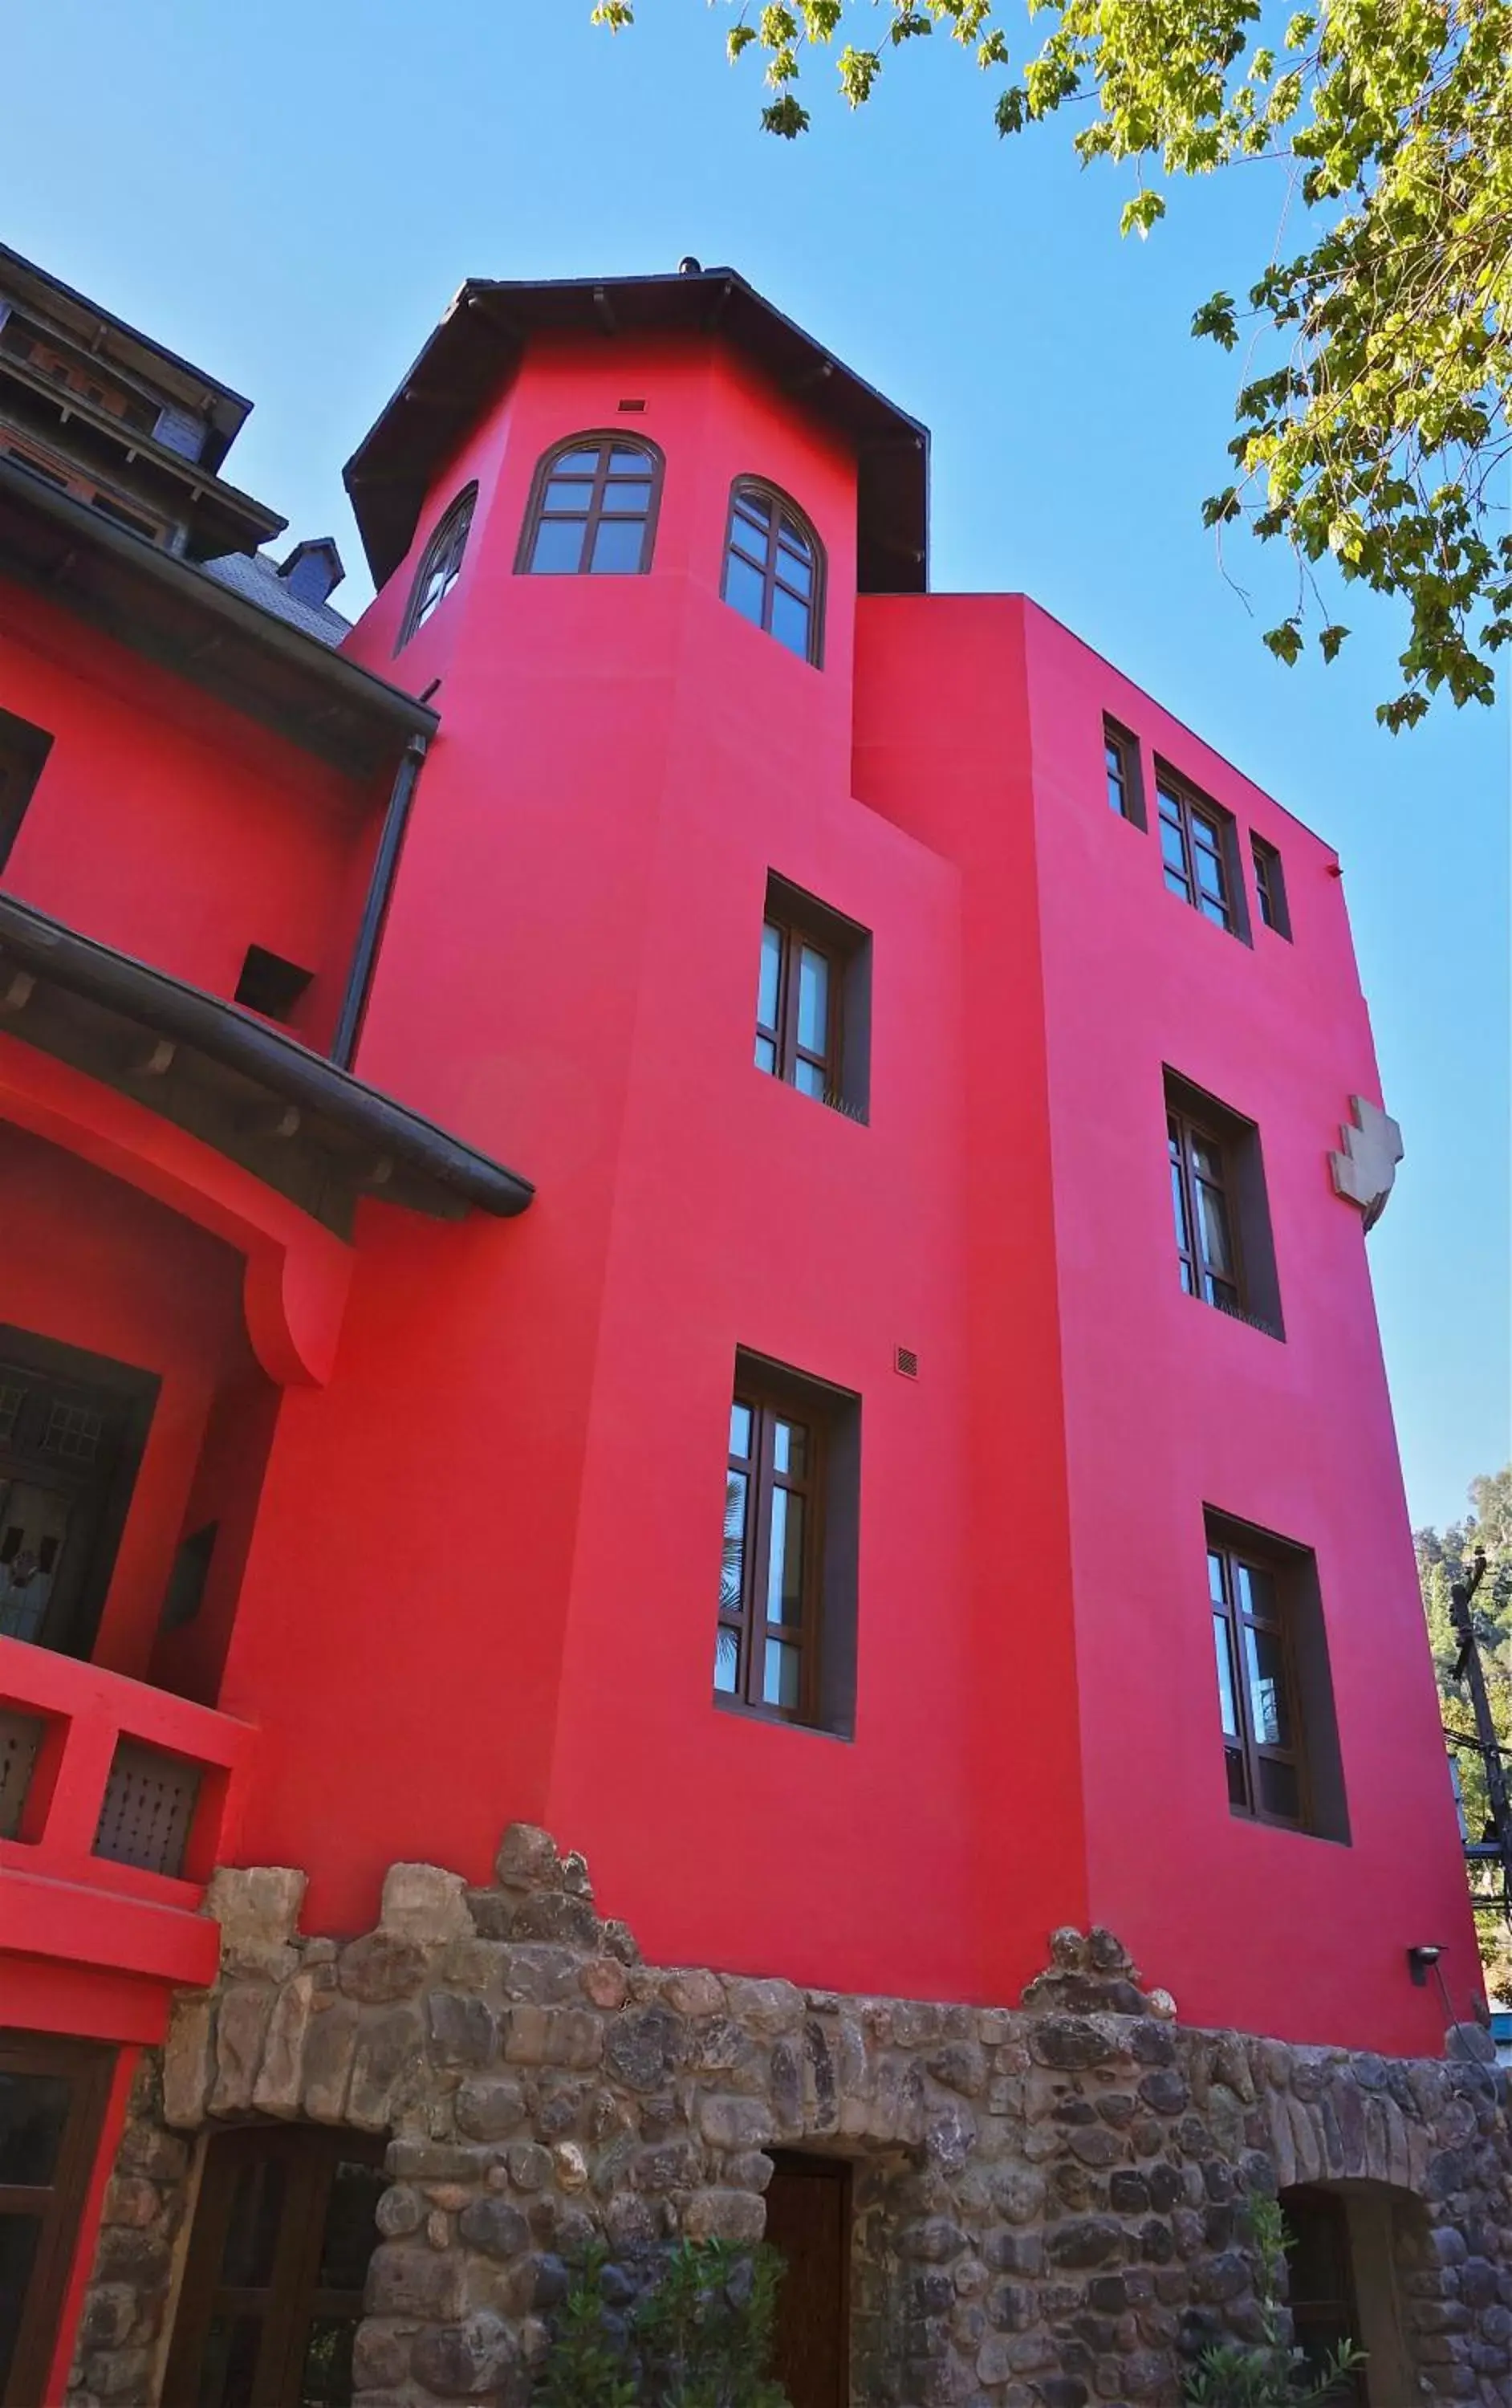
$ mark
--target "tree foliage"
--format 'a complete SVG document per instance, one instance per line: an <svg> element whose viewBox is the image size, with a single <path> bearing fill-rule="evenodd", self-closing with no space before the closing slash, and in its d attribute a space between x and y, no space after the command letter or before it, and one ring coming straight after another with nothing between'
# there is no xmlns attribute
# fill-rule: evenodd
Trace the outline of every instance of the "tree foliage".
<svg viewBox="0 0 1512 2408"><path fill-rule="evenodd" d="M1205 523L1221 530L1237 522L1292 549L1298 569L1295 606L1263 640L1283 662L1300 657L1311 619L1323 658L1333 660L1349 631L1324 606L1314 570L1330 560L1343 579L1405 600L1411 619L1401 687L1376 712L1393 732L1419 719L1441 688L1458 704L1494 699L1494 654L1512 636L1512 535L1505 526L1512 391L1512 0L1317 0L1286 20L1261 0L1027 0L1035 36L1021 58L1014 53L1004 0L730 0L729 56L764 63L763 126L791 139L811 123L802 94L805 52L829 52L846 103L863 106L892 56L939 31L963 49L993 80L995 124L1006 136L1073 106L1084 112L1072 139L1079 159L1131 162L1137 183L1122 208L1122 230L1148 236L1166 208L1159 182L1266 158L1285 162L1288 197L1277 251L1240 301L1220 291L1196 310L1191 331L1232 351L1248 335L1229 472L1204 507ZM635 0L599 0L593 19L618 31L634 22Z"/></svg>
<svg viewBox="0 0 1512 2408"><path fill-rule="evenodd" d="M1470 1484L1471 1513L1442 1532L1427 1527L1415 1533L1419 1578L1446 1730L1475 1736L1469 1696L1453 1675L1461 1646L1450 1619L1449 1591L1464 1574L1477 1549L1484 1549L1489 1566L1472 1608L1496 1728L1503 1744L1512 1749L1512 1468L1478 1478ZM1493 1905L1502 1893L1499 1870L1493 1865L1472 1867L1472 1888L1487 1902L1476 1914L1483 1963L1491 1995L1512 2000L1512 1931ZM1468 1836L1477 1841L1488 1828L1490 1811L1484 1762L1471 1747L1450 1745Z"/></svg>

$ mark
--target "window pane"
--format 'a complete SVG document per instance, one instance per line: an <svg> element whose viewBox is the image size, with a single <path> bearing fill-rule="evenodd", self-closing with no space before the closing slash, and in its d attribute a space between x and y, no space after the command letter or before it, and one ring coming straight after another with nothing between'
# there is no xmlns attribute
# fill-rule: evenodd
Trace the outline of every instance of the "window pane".
<svg viewBox="0 0 1512 2408"><path fill-rule="evenodd" d="M1232 1281L1235 1272L1226 1204L1220 1191L1200 1179L1195 1184L1203 1233L1203 1254L1205 1268L1217 1276Z"/></svg>
<svg viewBox="0 0 1512 2408"><path fill-rule="evenodd" d="M771 504L765 497L753 491L742 489L736 496L735 512L737 519L742 516L749 520L760 531L764 541L771 523Z"/></svg>
<svg viewBox="0 0 1512 2408"><path fill-rule="evenodd" d="M600 455L595 448L562 455L553 464L553 475L592 475L597 470Z"/></svg>
<svg viewBox="0 0 1512 2408"><path fill-rule="evenodd" d="M1278 1621L1279 1615L1274 1575L1260 1566L1238 1564L1235 1568L1235 1585L1242 1611L1261 1620Z"/></svg>
<svg viewBox="0 0 1512 2408"><path fill-rule="evenodd" d="M1295 1767L1274 1759L1261 1758L1258 1768L1261 1805L1266 1813L1291 1822L1301 1821L1299 1777Z"/></svg>
<svg viewBox="0 0 1512 2408"><path fill-rule="evenodd" d="M777 578L792 588L799 596L806 598L811 595L812 585L811 563L806 549L797 550L790 538L779 539L777 566Z"/></svg>
<svg viewBox="0 0 1512 2408"><path fill-rule="evenodd" d="M774 1461L777 1471L800 1479L805 1476L806 1469L807 1434L804 1427L778 1419L774 1431Z"/></svg>
<svg viewBox="0 0 1512 2408"><path fill-rule="evenodd" d="M800 1652L796 1647L778 1641L770 1641L766 1643L763 1667L763 1698L764 1703L789 1709L796 1709L800 1699Z"/></svg>
<svg viewBox="0 0 1512 2408"><path fill-rule="evenodd" d="M809 647L810 606L777 587L773 592L771 631L785 646L802 658L807 659Z"/></svg>
<svg viewBox="0 0 1512 2408"><path fill-rule="evenodd" d="M747 1474L728 1469L719 1599L722 1611L740 1612L743 1591L748 1495Z"/></svg>
<svg viewBox="0 0 1512 2408"><path fill-rule="evenodd" d="M1221 1729L1226 1740L1236 1742L1240 1736L1229 1625L1223 1616L1214 1615L1214 1634L1220 1695Z"/></svg>
<svg viewBox="0 0 1512 2408"><path fill-rule="evenodd" d="M1168 869L1179 871L1184 882L1186 875L1186 853L1179 825L1174 825L1162 812L1160 828L1163 857Z"/></svg>
<svg viewBox="0 0 1512 2408"><path fill-rule="evenodd" d="M782 931L772 924L765 923L763 929L758 1000L758 1023L763 1026L774 1029L777 1024L779 982L783 947Z"/></svg>
<svg viewBox="0 0 1512 2408"><path fill-rule="evenodd" d="M638 480L609 480L605 488L604 508L610 515L644 518L649 514L651 490L649 482Z"/></svg>
<svg viewBox="0 0 1512 2408"><path fill-rule="evenodd" d="M1126 815L1126 804L1123 758L1120 748L1109 741L1105 747L1108 801L1111 808L1121 816Z"/></svg>
<svg viewBox="0 0 1512 2408"><path fill-rule="evenodd" d="M797 1030L798 1042L806 1051L821 1055L827 1053L829 1000L829 965L825 956L806 945L800 949Z"/></svg>
<svg viewBox="0 0 1512 2408"><path fill-rule="evenodd" d="M284 2205L285 2165L279 2158L263 2157L248 2160L237 2172L220 2271L222 2284L233 2288L260 2288L270 2283Z"/></svg>
<svg viewBox="0 0 1512 2408"><path fill-rule="evenodd" d="M802 1620L804 1498L793 1492L780 1487L772 1490L770 1541L765 1617L770 1622L795 1626Z"/></svg>
<svg viewBox="0 0 1512 2408"><path fill-rule="evenodd" d="M197 2386L197 2408L258 2408L257 2366L263 2329L261 2315L240 2315L233 2316L217 2315L208 2328Z"/></svg>
<svg viewBox="0 0 1512 2408"><path fill-rule="evenodd" d="M0 2185L48 2186L53 2179L70 2101L71 2085L64 2076L13 2072L0 2073Z"/></svg>
<svg viewBox="0 0 1512 2408"><path fill-rule="evenodd" d="M591 504L593 488L592 482L586 480L552 480L546 488L542 507L546 512L583 516L587 514Z"/></svg>
<svg viewBox="0 0 1512 2408"><path fill-rule="evenodd" d="M601 519L596 531L592 560L592 574L634 574L639 571L645 533L644 521L636 519Z"/></svg>
<svg viewBox="0 0 1512 2408"><path fill-rule="evenodd" d="M755 1041L755 1062L758 1068L776 1075L777 1068L777 1050L774 1041L759 1035Z"/></svg>
<svg viewBox="0 0 1512 2408"><path fill-rule="evenodd" d="M1184 1180L1178 1155L1178 1150L1173 1140L1171 1148L1170 1178L1175 1228L1178 1251L1186 1256L1191 1254L1192 1246Z"/></svg>
<svg viewBox="0 0 1512 2408"><path fill-rule="evenodd" d="M732 1407L729 1453L734 1456L749 1460L750 1451L751 1413L749 1407L737 1401Z"/></svg>
<svg viewBox="0 0 1512 2408"><path fill-rule="evenodd" d="M823 1101L829 1093L827 1076L823 1067L800 1058L794 1064L793 1082L800 1092Z"/></svg>
<svg viewBox="0 0 1512 2408"><path fill-rule="evenodd" d="M585 523L580 520L543 520L537 529L531 562L531 573L577 573L580 563Z"/></svg>
<svg viewBox="0 0 1512 2408"><path fill-rule="evenodd" d="M0 2214L0 2396L4 2391L13 2360L41 2231L41 2219L31 2215Z"/></svg>
<svg viewBox="0 0 1512 2408"><path fill-rule="evenodd" d="M762 624L764 597L764 580L758 572L733 552L728 556L725 584L725 599L758 627Z"/></svg>
<svg viewBox="0 0 1512 2408"><path fill-rule="evenodd" d="M649 479L651 474L651 462L648 455L637 449L616 448L610 452L609 472L611 476L629 474Z"/></svg>
<svg viewBox="0 0 1512 2408"><path fill-rule="evenodd" d="M358 2315L347 2317L319 2317L310 2323L301 2382L299 2408L349 2408L353 2397L352 2358Z"/></svg>
<svg viewBox="0 0 1512 2408"><path fill-rule="evenodd" d="M733 1696L738 1692L738 1635L735 1630L721 1627L717 1633L714 1682L715 1692Z"/></svg>
<svg viewBox="0 0 1512 2408"><path fill-rule="evenodd" d="M1232 1806L1248 1810L1249 1802L1244 1756L1241 1747L1230 1746L1225 1748L1225 1763L1229 1799Z"/></svg>
<svg viewBox="0 0 1512 2408"><path fill-rule="evenodd" d="M1220 1606L1225 1603L1224 1574L1223 1558L1217 1551L1209 1550L1207 1554L1207 1566L1210 1598L1214 1604Z"/></svg>
<svg viewBox="0 0 1512 2408"><path fill-rule="evenodd" d="M1259 1746L1290 1746L1291 1741L1290 1718L1285 1692L1283 1657L1278 1634L1246 1624L1242 1634L1252 1736Z"/></svg>
<svg viewBox="0 0 1512 2408"><path fill-rule="evenodd" d="M326 2212L318 2280L321 2288L361 2292L365 2283L368 2266L378 2238L375 2217L378 2202L389 2184L381 2168L361 2162L342 2160L336 2165ZM335 2394L314 2394L322 2401Z"/></svg>

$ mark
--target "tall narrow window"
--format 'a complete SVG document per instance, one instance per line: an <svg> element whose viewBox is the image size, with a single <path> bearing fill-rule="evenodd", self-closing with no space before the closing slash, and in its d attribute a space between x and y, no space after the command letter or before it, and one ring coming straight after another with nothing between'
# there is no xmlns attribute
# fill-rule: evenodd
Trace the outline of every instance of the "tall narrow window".
<svg viewBox="0 0 1512 2408"><path fill-rule="evenodd" d="M1281 1338L1283 1323L1259 1134L1254 1125L1167 1069L1164 1079L1169 1178L1180 1283L1186 1293Z"/></svg>
<svg viewBox="0 0 1512 2408"><path fill-rule="evenodd" d="M619 434L577 436L547 454L537 469L517 563L517 573L612 575L645 574L650 569L663 468L662 453L649 443Z"/></svg>
<svg viewBox="0 0 1512 2408"><path fill-rule="evenodd" d="M113 2052L71 2040L56 2040L13 2030L0 2032L0 2408L31 2408L49 2396L48 2372L57 2336L57 2319L73 2257L78 2220L85 2202L107 2097Z"/></svg>
<svg viewBox="0 0 1512 2408"><path fill-rule="evenodd" d="M803 660L818 666L821 658L823 556L817 536L793 503L773 487L749 478L738 480L733 487L722 589L723 598L756 625L770 633Z"/></svg>
<svg viewBox="0 0 1512 2408"><path fill-rule="evenodd" d="M1289 940L1291 935L1280 853L1258 835L1251 834L1251 848L1260 913L1263 924Z"/></svg>
<svg viewBox="0 0 1512 2408"><path fill-rule="evenodd" d="M395 650L401 649L435 611L460 576L477 497L477 484L468 487L453 500L438 523L421 557Z"/></svg>
<svg viewBox="0 0 1512 2408"><path fill-rule="evenodd" d="M1118 815L1143 829L1146 825L1146 812L1137 741L1130 732L1105 716L1104 728L1106 793L1109 808Z"/></svg>
<svg viewBox="0 0 1512 2408"><path fill-rule="evenodd" d="M870 941L865 930L774 876L769 879L761 943L754 1050L755 1066L856 1119L866 1118Z"/></svg>
<svg viewBox="0 0 1512 2408"><path fill-rule="evenodd" d="M1237 900L1238 882L1234 874L1232 824L1224 813L1163 769L1156 776L1163 863L1166 886L1220 927L1240 935L1246 934Z"/></svg>
<svg viewBox="0 0 1512 2408"><path fill-rule="evenodd" d="M87 1656L98 1623L158 1385L154 1377L8 1327L0 1327L0 1636L23 1640L66 1654Z"/></svg>
<svg viewBox="0 0 1512 2408"><path fill-rule="evenodd" d="M1215 1542L1210 1532L1207 1566L1229 1798L1234 1812L1295 1826L1306 1821L1301 1724L1285 1610L1284 1577L1278 1565L1262 1559L1255 1550Z"/></svg>
<svg viewBox="0 0 1512 2408"><path fill-rule="evenodd" d="M755 1358L739 1357L731 1412L714 1679L715 1696L783 1719L834 1727L848 1721L853 1684L855 1533L858 1413L855 1399Z"/></svg>

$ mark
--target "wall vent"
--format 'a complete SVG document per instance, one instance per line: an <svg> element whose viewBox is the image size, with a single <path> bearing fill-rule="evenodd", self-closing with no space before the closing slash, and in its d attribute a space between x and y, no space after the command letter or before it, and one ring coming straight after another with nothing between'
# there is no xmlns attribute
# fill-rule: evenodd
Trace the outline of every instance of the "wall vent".
<svg viewBox="0 0 1512 2408"><path fill-rule="evenodd" d="M643 413L647 408L647 401L643 398L621 398L617 405L618 410L622 413Z"/></svg>
<svg viewBox="0 0 1512 2408"><path fill-rule="evenodd" d="M894 1360L896 1372L909 1379L917 1379L919 1372L919 1357L916 1350L899 1345L895 1349Z"/></svg>

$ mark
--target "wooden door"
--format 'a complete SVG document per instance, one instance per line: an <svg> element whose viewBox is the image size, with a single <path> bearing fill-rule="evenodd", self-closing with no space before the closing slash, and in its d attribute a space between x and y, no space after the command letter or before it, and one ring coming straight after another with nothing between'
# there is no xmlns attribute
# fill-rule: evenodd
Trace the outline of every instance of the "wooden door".
<svg viewBox="0 0 1512 2408"><path fill-rule="evenodd" d="M766 2196L766 2239L787 2261L778 2304L777 2344L772 2372L785 2390L792 2408L849 2408L849 2270L850 2241L850 2170L844 2161L777 2153L773 2178Z"/></svg>
<svg viewBox="0 0 1512 2408"><path fill-rule="evenodd" d="M74 2254L78 2223L94 2160L115 2052L80 2042L7 2029L0 2032L0 2408L34 2408L46 2395L47 2372L56 2342L58 2314Z"/></svg>
<svg viewBox="0 0 1512 2408"><path fill-rule="evenodd" d="M164 2408L346 2408L352 2396L351 2355L370 2257L378 2240L374 2211L385 2186L383 2139L307 2126L240 2128L216 2135L208 2143L164 2392Z"/></svg>

